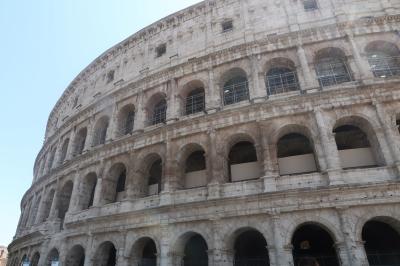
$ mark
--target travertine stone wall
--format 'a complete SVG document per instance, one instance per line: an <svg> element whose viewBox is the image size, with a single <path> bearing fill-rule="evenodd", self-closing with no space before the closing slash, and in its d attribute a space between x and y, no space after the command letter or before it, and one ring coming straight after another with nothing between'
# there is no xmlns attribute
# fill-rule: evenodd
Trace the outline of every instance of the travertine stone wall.
<svg viewBox="0 0 400 266"><path fill-rule="evenodd" d="M292 254L292 235L301 224L317 224L330 233L342 265L359 266L368 264L360 231L369 220L389 221L397 229L400 224L400 138L397 121L400 113L400 76L381 77L374 74L368 61L368 48L377 46L388 53L395 51L387 47L400 47L400 2L396 0L366 1L318 0L316 10L305 12L302 0L207 0L158 21L108 50L81 72L68 87L50 114L43 146L36 159L33 182L21 201L21 215L14 240L9 247L10 257L8 265L19 265L25 256L39 265L47 265L51 256L58 252L61 265L69 265L67 261L82 248L85 255L84 266L97 264L99 247L109 240L117 249L117 265L133 265L137 259L134 255L143 238L152 238L157 247L157 265L164 266L180 265L184 244L190 234L199 233L207 243L209 265L233 265L235 239L239 232L252 227L265 237L271 266L294 265ZM290 133L302 134L311 142L317 172L280 176L277 150L279 139ZM376 164L372 167L343 169L333 130L342 125L358 126L367 136ZM239 182L230 182L229 154L233 146L242 141L250 141L254 146L261 171L260 178ZM323 87L315 68L322 54L334 52L343 56L351 80ZM192 151L204 150L207 186L190 189L184 189L185 162ZM269 93L265 77L270 69L283 66L290 67L298 79L298 89L277 94ZM246 76L249 96L247 100L228 105L224 104L224 83L239 75ZM184 115L185 100L190 91L199 87L205 88L205 111L190 115ZM162 167L160 194L149 196L147 174L151 165L159 159ZM166 122L151 126L149 119L159 99L165 99L167 104ZM134 110L134 124L130 134L121 134L121 125L127 110ZM117 179L123 167L126 173L125 190L116 194ZM96 145L99 128L108 125L103 143ZM222 31L222 23L232 21L233 29ZM157 58L157 51L165 43L167 52Z"/></svg>

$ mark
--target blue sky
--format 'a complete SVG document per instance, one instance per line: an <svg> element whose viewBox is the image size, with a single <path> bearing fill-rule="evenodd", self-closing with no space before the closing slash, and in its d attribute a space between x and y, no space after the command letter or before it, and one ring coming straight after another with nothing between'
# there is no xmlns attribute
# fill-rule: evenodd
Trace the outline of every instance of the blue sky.
<svg viewBox="0 0 400 266"><path fill-rule="evenodd" d="M14 236L20 213L20 201L24 192L31 186L34 160L43 143L45 127L49 113L64 90L77 74L104 51L144 27L169 14L198 2L198 0L50 0L0 0L0 107L1 122L0 139L0 209L1 213L0 226L0 245L8 245Z"/></svg>

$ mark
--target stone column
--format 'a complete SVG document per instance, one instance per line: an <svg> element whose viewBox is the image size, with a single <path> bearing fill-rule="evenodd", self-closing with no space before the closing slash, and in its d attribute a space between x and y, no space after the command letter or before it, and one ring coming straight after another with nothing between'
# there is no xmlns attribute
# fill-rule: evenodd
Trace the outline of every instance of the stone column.
<svg viewBox="0 0 400 266"><path fill-rule="evenodd" d="M211 66L208 70L208 75L209 79L208 86L208 90L206 102L206 109L207 113L213 113L220 109L221 105L221 93L220 93L218 84L215 83L214 72L214 70Z"/></svg>
<svg viewBox="0 0 400 266"><path fill-rule="evenodd" d="M75 176L73 184L73 191L72 189L70 204L68 212L71 213L72 213L78 210L79 199L80 187L81 180L79 174L79 172L75 172Z"/></svg>
<svg viewBox="0 0 400 266"><path fill-rule="evenodd" d="M297 47L297 55L299 59L303 77L304 77L305 87L306 88L301 88L301 89L306 91L312 89L319 88L316 75L311 69L309 65L305 51L302 44L300 43Z"/></svg>
<svg viewBox="0 0 400 266"><path fill-rule="evenodd" d="M85 250L85 257L84 266L94 266L93 263L93 259L95 251L94 249L93 251L93 237L90 233L87 243L87 246Z"/></svg>
<svg viewBox="0 0 400 266"><path fill-rule="evenodd" d="M375 100L374 99L373 104L374 104L379 121L383 129L384 134L386 137L387 146L391 155L392 155L393 160L399 175L400 175L400 150L398 149L400 142L398 136L396 136L397 126L393 125L391 120L383 105Z"/></svg>
<svg viewBox="0 0 400 266"><path fill-rule="evenodd" d="M272 215L271 219L273 231L274 240L273 247L275 247L275 258L276 266L286 265L289 266L294 266L292 250L293 249L291 245L285 245L284 233L281 227L280 216L278 212L273 214Z"/></svg>
<svg viewBox="0 0 400 266"><path fill-rule="evenodd" d="M249 85L249 89L251 98L250 98L253 102L257 103L258 102L262 102L267 96L265 85L263 87L263 82L261 82L261 78L263 75L262 71L260 69L258 57L257 55L253 55L250 57L251 67L251 82Z"/></svg>
<svg viewBox="0 0 400 266"><path fill-rule="evenodd" d="M325 120L324 115L322 110L318 108L314 109L314 114L317 124L319 134L321 143L323 143L322 147L324 151L325 159L327 166L326 172L328 173L329 179L329 183L332 185L343 184L344 182L341 177L340 170L341 172L341 166L340 159L334 135L331 131L332 130L327 124Z"/></svg>
<svg viewBox="0 0 400 266"><path fill-rule="evenodd" d="M50 210L48 220L52 220L56 219L58 215L57 204L58 199L61 188L60 187L60 183L58 179L57 182L55 192L53 198L53 199Z"/></svg>
<svg viewBox="0 0 400 266"><path fill-rule="evenodd" d="M110 118L108 130L107 129L106 143L108 143L112 141L117 137L117 123L118 123L117 119L118 111L117 104L114 104Z"/></svg>
<svg viewBox="0 0 400 266"><path fill-rule="evenodd" d="M230 247L226 247L224 244L224 240L222 237L221 232L223 231L223 227L227 226L224 221L222 221L218 218L214 218L212 221L213 225L212 226L214 232L213 237L213 245L214 249L210 252L212 254L213 258L213 266L229 266L233 265L234 257L234 252L233 250L229 250Z"/></svg>
<svg viewBox="0 0 400 266"><path fill-rule="evenodd" d="M69 142L67 151L65 159L65 161L68 161L72 159L73 158L74 146L75 142L76 130L75 132L76 129L73 130L72 129L69 138Z"/></svg>
<svg viewBox="0 0 400 266"><path fill-rule="evenodd" d="M37 214L34 221L33 222L34 225L38 224L41 220L42 219L43 207L44 203L47 199L47 195L48 191L47 187L45 187L42 189L41 196L42 194L41 200L38 207Z"/></svg>
<svg viewBox="0 0 400 266"><path fill-rule="evenodd" d="M353 222L349 220L348 212L348 208L338 208L337 211L344 240L344 245L341 245L340 253L344 252L343 249L346 248L347 252L347 264L343 264L343 266L349 265L354 266L369 266L366 254L364 248L363 243L356 241L356 237L351 229L353 226L351 225ZM343 253L340 259L345 258Z"/></svg>
<svg viewBox="0 0 400 266"><path fill-rule="evenodd" d="M137 93L139 93L136 111L135 110L134 127L133 132L142 132L145 126L145 119L144 100L144 95L143 90L141 90Z"/></svg>
<svg viewBox="0 0 400 266"><path fill-rule="evenodd" d="M98 207L101 206L102 202L102 192L103 182L104 166L104 162L102 162L101 165L100 169L99 167L99 172L97 176L97 181L94 195L93 204L94 207Z"/></svg>
<svg viewBox="0 0 400 266"><path fill-rule="evenodd" d="M94 117L91 117L87 126L87 133L85 142L83 152L84 153L91 149L93 141L93 137L94 133L93 134L94 128Z"/></svg>
<svg viewBox="0 0 400 266"><path fill-rule="evenodd" d="M209 160L210 164L211 174L211 180L208 184L208 196L211 200L211 198L220 198L220 185L223 179L223 164L221 156L218 151L217 143L216 138L217 138L216 134L215 129L209 129L208 134L208 149L210 156L211 160Z"/></svg>
<svg viewBox="0 0 400 266"><path fill-rule="evenodd" d="M354 56L355 64L357 66L358 72L355 78L360 80L362 81L366 79L372 79L373 75L370 69L368 60L364 57L361 56L360 51L362 51L362 48L358 46L358 45L354 39L354 33L349 30L345 33L347 34L346 36L349 43L351 47L353 56Z"/></svg>
<svg viewBox="0 0 400 266"><path fill-rule="evenodd" d="M262 163L263 171L263 177L262 177L264 185L264 192L269 192L276 191L277 189L277 178L279 178L279 172L273 167L271 157L269 146L269 142L267 134L264 134L266 131L260 123L258 123L259 134L260 138L260 146L262 151L263 159Z"/></svg>
<svg viewBox="0 0 400 266"><path fill-rule="evenodd" d="M172 123L177 120L178 120L179 116L178 111L178 103L177 96L178 86L177 81L174 77L167 82L168 90L167 111L166 120L167 124Z"/></svg>

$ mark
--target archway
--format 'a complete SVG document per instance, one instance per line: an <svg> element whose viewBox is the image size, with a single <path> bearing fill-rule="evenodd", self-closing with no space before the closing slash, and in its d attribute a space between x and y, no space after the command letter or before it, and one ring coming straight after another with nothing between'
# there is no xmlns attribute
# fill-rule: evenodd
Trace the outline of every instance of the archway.
<svg viewBox="0 0 400 266"><path fill-rule="evenodd" d="M347 169L352 168L369 167L373 167L378 165L376 160L368 138L364 131L357 126L349 124L347 124L336 127L333 132L335 133L335 139L341 162L342 168Z"/></svg>
<svg viewBox="0 0 400 266"><path fill-rule="evenodd" d="M89 208L93 205L95 192L97 181L97 175L94 173L88 173L90 174L86 175L82 181L80 192L80 200L79 204L80 210L84 210Z"/></svg>
<svg viewBox="0 0 400 266"><path fill-rule="evenodd" d="M65 265L66 266L84 266L85 257L85 253L84 248L80 245L75 245L68 253L66 258Z"/></svg>
<svg viewBox="0 0 400 266"><path fill-rule="evenodd" d="M97 121L94 127L93 138L92 146L96 146L98 145L105 144L106 139L107 137L107 133L109 125L109 119L107 116L103 116Z"/></svg>
<svg viewBox="0 0 400 266"><path fill-rule="evenodd" d="M132 133L134 127L135 111L135 107L133 104L129 104L125 106L120 110L120 111L117 118L118 124L117 122L118 132L119 136L123 136Z"/></svg>
<svg viewBox="0 0 400 266"><path fill-rule="evenodd" d="M389 42L383 41L375 41L369 44L368 44L365 50L367 54L369 63L371 70L375 77L381 78L385 78L393 76L400 75L400 51L398 47L394 44Z"/></svg>
<svg viewBox="0 0 400 266"><path fill-rule="evenodd" d="M206 242L203 237L199 234L194 233L189 236L189 237L186 242L184 248L184 254L182 259L183 261L182 266L208 266L208 252L207 254L208 247Z"/></svg>
<svg viewBox="0 0 400 266"><path fill-rule="evenodd" d="M60 225L62 230L66 213L68 212L71 198L72 193L73 185L72 181L67 181L61 190L59 194L58 201L58 206L57 211L58 209L58 217L61 221L61 223Z"/></svg>
<svg viewBox="0 0 400 266"><path fill-rule="evenodd" d="M234 245L234 266L269 266L269 258L267 246L267 242L264 237L259 231L252 229L248 229L238 235L235 240Z"/></svg>
<svg viewBox="0 0 400 266"><path fill-rule="evenodd" d="M202 150L198 150L191 153L187 158L184 165L185 169L184 174L184 188L192 188L206 186L207 184L206 161L204 156L205 152Z"/></svg>
<svg viewBox="0 0 400 266"><path fill-rule="evenodd" d="M40 257L40 255L37 251L36 254L35 252L32 258L31 263L31 265L29 266L38 266L39 261Z"/></svg>
<svg viewBox="0 0 400 266"><path fill-rule="evenodd" d="M131 257L131 265L146 266L157 266L157 249L156 244L154 240L148 237L144 237L140 239L133 245Z"/></svg>
<svg viewBox="0 0 400 266"><path fill-rule="evenodd" d="M222 92L224 103L224 105L229 105L244 101L249 100L249 94L247 74L241 68L235 68L230 70L224 74L221 82L222 86Z"/></svg>
<svg viewBox="0 0 400 266"><path fill-rule="evenodd" d="M82 151L83 153L86 142L87 133L87 129L86 127L79 130L75 138L74 145L74 156L82 154Z"/></svg>
<svg viewBox="0 0 400 266"><path fill-rule="evenodd" d="M381 220L376 220L374 219L367 222L364 226L362 232L362 238L365 243L364 245L366 254L367 255L370 266L395 266L400 265L400 244L399 223L397 223L397 227L396 229L390 224L383 219Z"/></svg>
<svg viewBox="0 0 400 266"><path fill-rule="evenodd" d="M297 229L294 234L292 238L293 252L293 257L295 266L340 266L339 262L334 245L334 241L329 233L323 228L317 225L313 224L304 224Z"/></svg>
<svg viewBox="0 0 400 266"><path fill-rule="evenodd" d="M156 158L150 166L147 174L148 186L148 196L155 195L161 192L161 188L162 168L162 162L161 158Z"/></svg>
<svg viewBox="0 0 400 266"><path fill-rule="evenodd" d="M256 149L253 143L249 141L240 141L231 147L228 157L229 169L229 176L231 182L241 181L255 179L259 178L261 175L261 167L258 161Z"/></svg>
<svg viewBox="0 0 400 266"><path fill-rule="evenodd" d="M120 200L124 197L126 179L127 171L126 166L122 163L115 163L110 169L106 177L103 181L102 193L103 203L106 204L115 202Z"/></svg>
<svg viewBox="0 0 400 266"><path fill-rule="evenodd" d="M107 241L107 242L102 243L97 250L94 256L93 261L93 265L100 266L116 266L117 257L115 245L111 242Z"/></svg>
<svg viewBox="0 0 400 266"><path fill-rule="evenodd" d="M302 134L296 133L289 133L280 138L277 144L277 154L280 174L283 175L298 174L316 172L318 168L316 163L313 146L308 138Z"/></svg>
<svg viewBox="0 0 400 266"><path fill-rule="evenodd" d="M47 257L46 262L46 266L58 266L60 263L59 257L59 253L57 249L55 249L55 248L51 250Z"/></svg>

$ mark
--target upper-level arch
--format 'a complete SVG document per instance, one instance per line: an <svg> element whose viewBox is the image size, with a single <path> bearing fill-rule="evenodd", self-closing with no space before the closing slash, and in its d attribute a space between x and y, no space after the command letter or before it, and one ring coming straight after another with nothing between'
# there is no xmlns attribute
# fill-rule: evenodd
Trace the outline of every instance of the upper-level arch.
<svg viewBox="0 0 400 266"><path fill-rule="evenodd" d="M225 72L221 77L219 83L220 83L221 93L224 105L229 105L249 100L250 99L249 90L248 74L241 68L235 67Z"/></svg>
<svg viewBox="0 0 400 266"><path fill-rule="evenodd" d="M400 50L398 46L394 43L381 40L370 42L365 48L365 53L366 53L371 70L375 77L383 78L400 75Z"/></svg>
<svg viewBox="0 0 400 266"><path fill-rule="evenodd" d="M280 57L274 58L268 61L265 68L265 82L267 90L268 95L273 95L287 92L300 90L300 86L297 71L295 64L291 59Z"/></svg>
<svg viewBox="0 0 400 266"><path fill-rule="evenodd" d="M184 115L189 115L204 112L206 107L205 96L205 87L204 83L200 80L196 79L189 82L185 84L182 88L179 93L181 114Z"/></svg>

